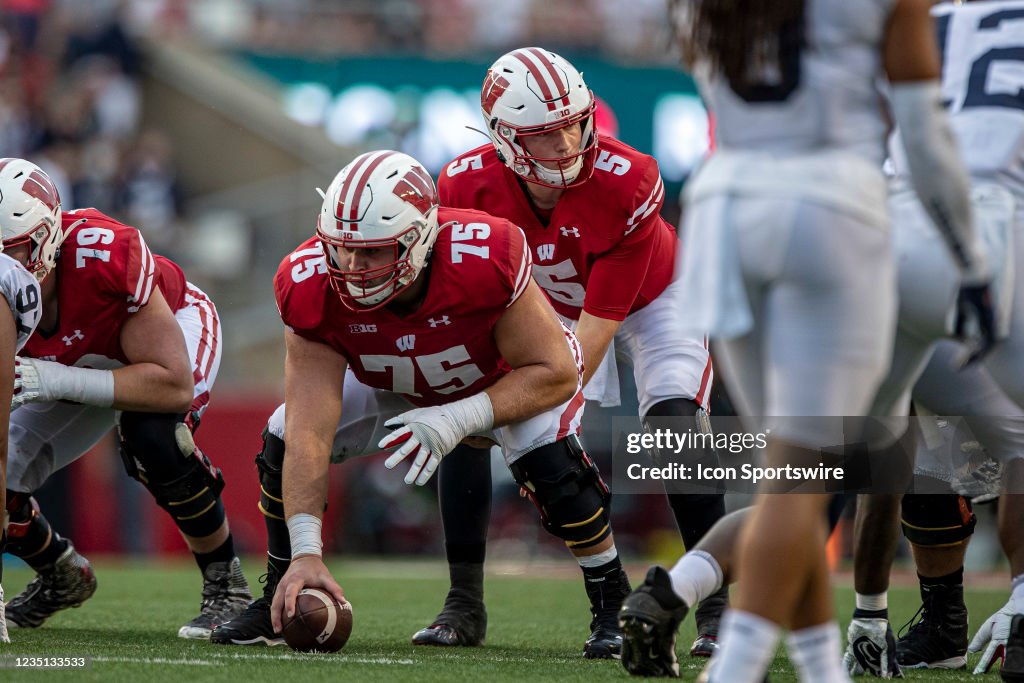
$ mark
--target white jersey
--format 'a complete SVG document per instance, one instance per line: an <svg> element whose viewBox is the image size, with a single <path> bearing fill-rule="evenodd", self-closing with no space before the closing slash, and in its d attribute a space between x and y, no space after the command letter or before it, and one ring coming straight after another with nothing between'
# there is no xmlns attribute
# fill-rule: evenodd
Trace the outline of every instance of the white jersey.
<svg viewBox="0 0 1024 683"><path fill-rule="evenodd" d="M881 47L894 0L805 0L805 45L800 45L798 25L780 36L780 68L778 73L766 75L765 84L736 88L720 74L710 74L707 68L697 64L694 73L704 99L716 120L716 142L719 150L762 151L776 153L834 150L854 152L877 166L883 162L888 124L883 117L880 83L885 82L881 61Z"/></svg>
<svg viewBox="0 0 1024 683"><path fill-rule="evenodd" d="M14 318L17 333L16 351L20 351L36 328L40 320L42 311L40 287L35 277L25 269L22 265L5 254L0 253L0 289L9 306Z"/></svg>
<svg viewBox="0 0 1024 683"><path fill-rule="evenodd" d="M942 93L968 171L975 178L997 181L1013 193L1020 206L1024 200L1024 0L990 0L959 5L944 3L933 8L943 58Z"/></svg>

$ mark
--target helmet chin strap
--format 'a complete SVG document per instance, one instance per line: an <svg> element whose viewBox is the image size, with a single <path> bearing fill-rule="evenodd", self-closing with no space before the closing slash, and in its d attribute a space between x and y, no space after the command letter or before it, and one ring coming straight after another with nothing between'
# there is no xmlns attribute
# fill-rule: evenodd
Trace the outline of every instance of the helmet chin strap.
<svg viewBox="0 0 1024 683"><path fill-rule="evenodd" d="M578 156L571 166L559 170L551 170L536 162L531 163L535 174L540 180L553 185L564 184L570 184L575 181L583 167L583 156Z"/></svg>

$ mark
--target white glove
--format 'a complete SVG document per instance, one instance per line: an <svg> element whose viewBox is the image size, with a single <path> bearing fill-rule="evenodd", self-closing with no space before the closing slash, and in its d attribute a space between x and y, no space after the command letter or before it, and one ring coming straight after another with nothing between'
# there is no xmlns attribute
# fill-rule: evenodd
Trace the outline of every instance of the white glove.
<svg viewBox="0 0 1024 683"><path fill-rule="evenodd" d="M493 425L493 409L487 393L481 392L473 396L445 405L414 409L401 414L387 421L385 427L402 427L380 441L377 447L389 449L402 444L384 463L391 470L412 454L413 462L404 480L406 484L424 485L437 469L442 458L449 453L465 438L473 434L489 430Z"/></svg>
<svg viewBox="0 0 1024 683"><path fill-rule="evenodd" d="M986 619L971 641L968 647L968 652L974 653L979 652L984 648L984 653L973 671L976 675L986 673L996 661L1003 658L1006 644L1009 636L1011 621L1014 616L1022 611L1011 596L1007 603L998 611Z"/></svg>
<svg viewBox="0 0 1024 683"><path fill-rule="evenodd" d="M99 370L67 366L60 363L18 356L15 360L14 388L11 405L12 410L27 403L46 402L64 399L102 407L109 407L113 405L114 397L114 386L113 373L108 370Z"/></svg>

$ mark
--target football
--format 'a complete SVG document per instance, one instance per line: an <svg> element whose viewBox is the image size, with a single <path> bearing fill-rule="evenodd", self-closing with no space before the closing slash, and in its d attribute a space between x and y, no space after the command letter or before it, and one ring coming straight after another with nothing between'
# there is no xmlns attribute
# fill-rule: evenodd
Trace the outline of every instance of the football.
<svg viewBox="0 0 1024 683"><path fill-rule="evenodd" d="M347 601L339 603L333 596L326 592L315 588L304 588L297 596L295 615L291 618L284 616L283 635L286 643L294 650L306 652L337 652L345 645L351 634L353 623L352 605Z"/></svg>

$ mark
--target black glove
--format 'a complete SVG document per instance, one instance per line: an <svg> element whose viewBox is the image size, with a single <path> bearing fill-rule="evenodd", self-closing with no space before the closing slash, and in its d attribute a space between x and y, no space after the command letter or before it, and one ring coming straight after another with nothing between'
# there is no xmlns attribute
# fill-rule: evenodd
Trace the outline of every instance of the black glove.
<svg viewBox="0 0 1024 683"><path fill-rule="evenodd" d="M970 356L964 364L965 366L975 362L985 356L996 345L994 315L990 283L961 286L957 300L956 319L954 335L965 343L971 350Z"/></svg>

